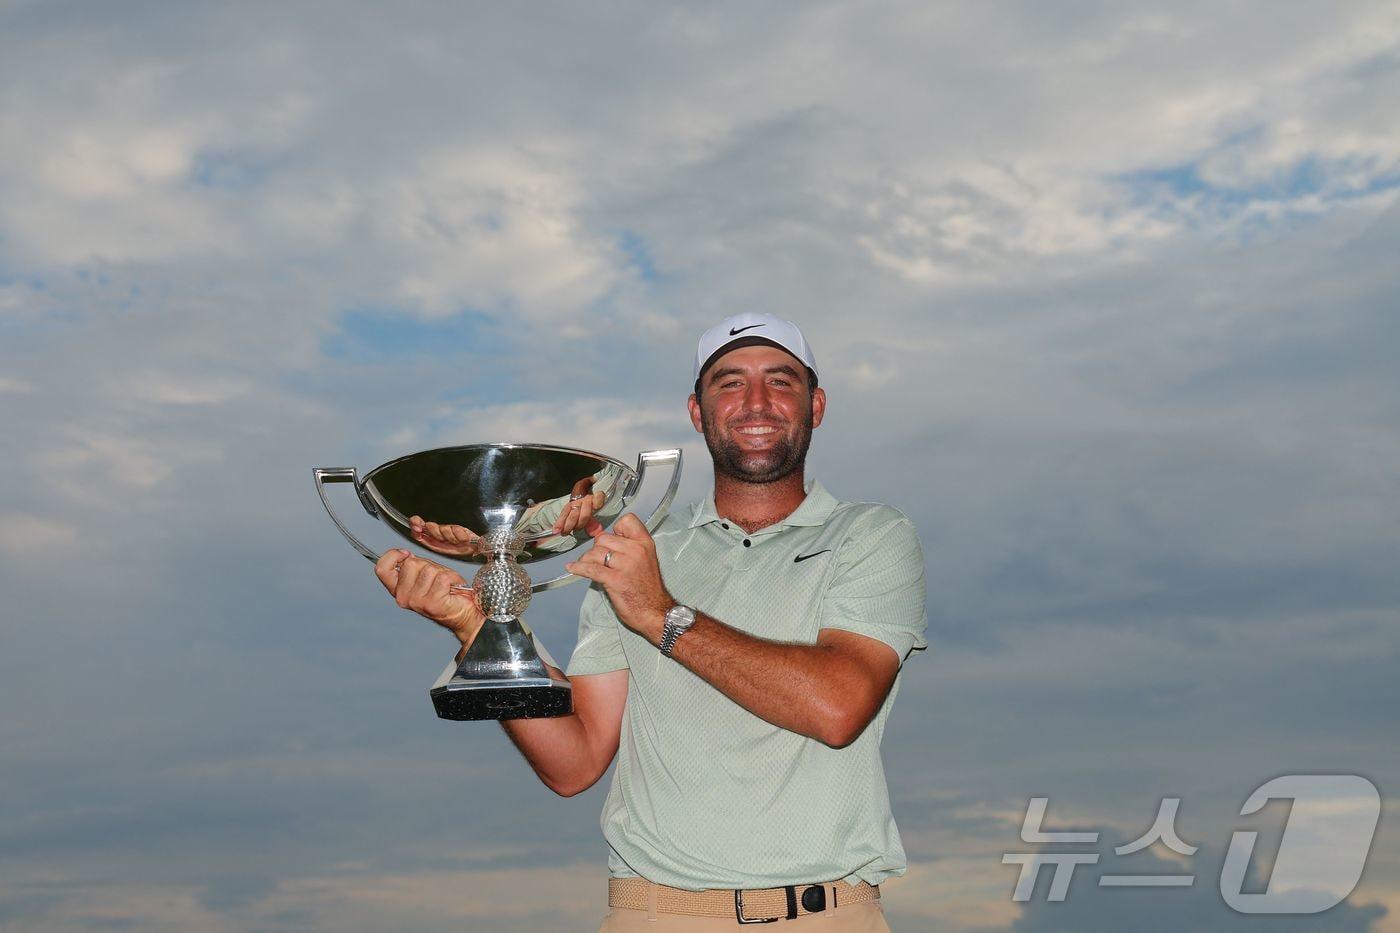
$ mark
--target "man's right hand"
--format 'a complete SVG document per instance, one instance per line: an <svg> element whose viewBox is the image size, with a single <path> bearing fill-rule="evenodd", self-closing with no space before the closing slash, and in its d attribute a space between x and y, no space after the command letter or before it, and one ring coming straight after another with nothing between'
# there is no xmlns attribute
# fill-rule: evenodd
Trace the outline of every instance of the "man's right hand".
<svg viewBox="0 0 1400 933"><path fill-rule="evenodd" d="M466 586L465 578L454 571L400 549L388 549L375 565L376 576L400 607L414 612L451 631L465 649L474 640L484 621L484 616L478 605L474 591L452 590L453 584Z"/></svg>

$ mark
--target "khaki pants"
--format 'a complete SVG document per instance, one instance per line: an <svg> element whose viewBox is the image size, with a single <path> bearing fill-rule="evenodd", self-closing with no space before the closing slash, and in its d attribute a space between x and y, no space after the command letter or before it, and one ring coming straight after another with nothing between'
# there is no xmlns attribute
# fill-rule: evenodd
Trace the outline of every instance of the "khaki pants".
<svg viewBox="0 0 1400 933"><path fill-rule="evenodd" d="M753 925L740 925L735 917L723 918L701 917L659 912L653 914L641 909L612 908L599 929L599 933L707 933L753 929ZM880 902L875 900L840 906L817 913L803 915L791 920L779 920L774 925L763 924L760 929L786 933L890 933Z"/></svg>

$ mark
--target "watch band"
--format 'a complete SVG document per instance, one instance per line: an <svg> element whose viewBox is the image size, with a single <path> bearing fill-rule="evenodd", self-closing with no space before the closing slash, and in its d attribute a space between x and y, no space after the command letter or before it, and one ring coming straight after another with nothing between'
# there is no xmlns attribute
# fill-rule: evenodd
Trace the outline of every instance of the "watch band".
<svg viewBox="0 0 1400 933"><path fill-rule="evenodd" d="M658 648L663 656L670 657L676 642L694 623L696 618L695 610L687 606L677 605L666 612L662 635Z"/></svg>

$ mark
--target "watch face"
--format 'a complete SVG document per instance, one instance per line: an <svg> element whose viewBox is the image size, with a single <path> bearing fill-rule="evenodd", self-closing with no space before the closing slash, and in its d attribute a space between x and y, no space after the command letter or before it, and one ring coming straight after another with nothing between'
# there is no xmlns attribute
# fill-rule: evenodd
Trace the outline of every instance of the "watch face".
<svg viewBox="0 0 1400 933"><path fill-rule="evenodd" d="M659 647L663 655L669 657L678 638L687 631L695 621L696 617L695 610L689 607L677 605L666 612L665 625Z"/></svg>

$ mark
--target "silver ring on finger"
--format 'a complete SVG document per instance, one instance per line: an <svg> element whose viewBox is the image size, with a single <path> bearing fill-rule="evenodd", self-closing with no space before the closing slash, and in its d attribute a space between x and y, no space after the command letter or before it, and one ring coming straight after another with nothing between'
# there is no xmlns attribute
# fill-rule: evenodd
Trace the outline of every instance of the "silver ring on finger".
<svg viewBox="0 0 1400 933"><path fill-rule="evenodd" d="M604 558L603 563L605 567L610 568L610 560L613 555L613 551L607 551Z"/></svg>

